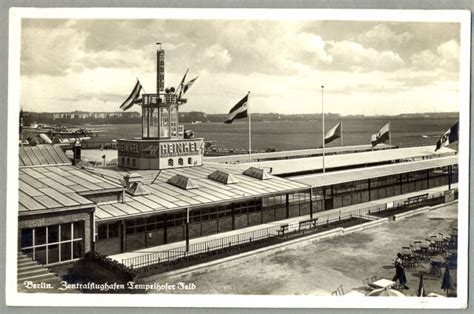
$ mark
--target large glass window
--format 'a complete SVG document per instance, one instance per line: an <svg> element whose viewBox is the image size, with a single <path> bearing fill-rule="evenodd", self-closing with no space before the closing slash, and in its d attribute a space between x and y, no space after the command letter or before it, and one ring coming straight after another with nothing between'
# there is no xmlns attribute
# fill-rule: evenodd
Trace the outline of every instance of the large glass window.
<svg viewBox="0 0 474 314"><path fill-rule="evenodd" d="M115 238L119 237L120 233L120 222L117 222L113 223L105 224L101 224L98 226L98 230L97 235L99 240L104 239Z"/></svg>
<svg viewBox="0 0 474 314"><path fill-rule="evenodd" d="M177 137L178 133L178 119L177 108L176 106L172 106L170 112L170 121L171 137Z"/></svg>
<svg viewBox="0 0 474 314"><path fill-rule="evenodd" d="M158 136L158 127L159 123L158 118L158 108L149 108L150 121L149 132L149 137L153 138L157 138Z"/></svg>
<svg viewBox="0 0 474 314"><path fill-rule="evenodd" d="M160 108L160 133L160 137L165 137L165 138L170 136L170 116L169 109L165 107L161 107L163 108Z"/></svg>
<svg viewBox="0 0 474 314"><path fill-rule="evenodd" d="M142 109L142 126L143 128L142 133L142 137L147 138L149 137L148 128L148 109L149 108L145 107L143 108Z"/></svg>
<svg viewBox="0 0 474 314"><path fill-rule="evenodd" d="M30 256L35 260L45 265L53 264L79 258L83 255L83 244L84 222L74 222L58 225L54 225L45 227L31 228L26 228L21 230L21 248L22 252Z"/></svg>

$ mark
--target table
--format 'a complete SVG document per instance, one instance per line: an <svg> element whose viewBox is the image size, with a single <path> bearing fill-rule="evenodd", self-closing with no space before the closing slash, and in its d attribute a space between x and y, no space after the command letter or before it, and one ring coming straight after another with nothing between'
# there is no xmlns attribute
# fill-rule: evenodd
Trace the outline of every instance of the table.
<svg viewBox="0 0 474 314"><path fill-rule="evenodd" d="M346 297L364 297L367 296L363 293L355 290L353 290L343 296Z"/></svg>
<svg viewBox="0 0 474 314"><path fill-rule="evenodd" d="M372 285L381 288L389 288L393 287L396 283L396 282L386 279L381 279L372 283Z"/></svg>

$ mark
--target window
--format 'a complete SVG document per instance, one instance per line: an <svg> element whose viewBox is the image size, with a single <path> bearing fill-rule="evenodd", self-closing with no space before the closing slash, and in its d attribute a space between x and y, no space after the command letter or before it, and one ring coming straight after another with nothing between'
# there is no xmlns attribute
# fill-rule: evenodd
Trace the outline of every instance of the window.
<svg viewBox="0 0 474 314"><path fill-rule="evenodd" d="M192 159L190 156L188 159L188 164L191 165L192 163Z"/></svg>
<svg viewBox="0 0 474 314"><path fill-rule="evenodd" d="M178 133L177 125L178 123L177 106L172 106L170 109L170 123L171 133L171 137L177 137Z"/></svg>
<svg viewBox="0 0 474 314"><path fill-rule="evenodd" d="M127 158L127 166L131 165L130 164L130 160L131 159Z"/></svg>
<svg viewBox="0 0 474 314"><path fill-rule="evenodd" d="M149 137L152 138L157 138L158 136L158 131L159 125L158 113L159 108L149 108Z"/></svg>
<svg viewBox="0 0 474 314"><path fill-rule="evenodd" d="M102 224L98 226L98 238L99 240L103 239L107 239L107 224Z"/></svg>
<svg viewBox="0 0 474 314"><path fill-rule="evenodd" d="M143 106L142 113L142 117L143 125L142 123L143 128L142 131L142 135L144 138L148 138L149 137L148 128L148 108L144 107Z"/></svg>
<svg viewBox="0 0 474 314"><path fill-rule="evenodd" d="M174 162L172 158L171 158L169 159L168 160L168 166L173 166L174 164Z"/></svg>
<svg viewBox="0 0 474 314"><path fill-rule="evenodd" d="M119 237L120 233L120 222L115 222L117 223L104 224L100 224L98 227L98 238L99 240ZM76 230L77 228L73 229Z"/></svg>
<svg viewBox="0 0 474 314"><path fill-rule="evenodd" d="M169 124L170 116L169 109L164 107L160 108L161 112L160 113L160 137L165 138L170 137L170 122Z"/></svg>
<svg viewBox="0 0 474 314"><path fill-rule="evenodd" d="M132 166L135 167L136 167L136 160L134 157L132 160Z"/></svg>
<svg viewBox="0 0 474 314"><path fill-rule="evenodd" d="M178 165L183 165L184 163L183 158L179 158L178 161Z"/></svg>
<svg viewBox="0 0 474 314"><path fill-rule="evenodd" d="M125 161L124 157L122 157L121 160L121 165L124 165Z"/></svg>
<svg viewBox="0 0 474 314"><path fill-rule="evenodd" d="M83 241L84 223L82 222L65 223L65 224L42 227L22 229L20 242L22 252L30 256L35 260L45 265L53 264L79 258L83 255ZM104 232L99 227L99 233Z"/></svg>

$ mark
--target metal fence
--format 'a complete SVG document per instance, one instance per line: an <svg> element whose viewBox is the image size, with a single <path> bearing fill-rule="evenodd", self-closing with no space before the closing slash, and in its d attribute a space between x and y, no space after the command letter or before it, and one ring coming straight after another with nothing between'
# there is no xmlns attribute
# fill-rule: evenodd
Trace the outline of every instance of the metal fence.
<svg viewBox="0 0 474 314"><path fill-rule="evenodd" d="M216 239L203 242L195 243L189 245L188 250L186 250L186 246L164 251L153 252L134 257L123 259L121 263L134 269L148 266L154 264L167 262L194 255L198 255L204 253L209 253L227 248L244 244L251 244L251 243L278 236L283 224L279 224L274 226L266 228ZM345 221L352 218L361 218L360 209L348 212L344 212L332 213L322 217L318 217L316 227L339 222ZM302 231L309 230L306 228Z"/></svg>
<svg viewBox="0 0 474 314"><path fill-rule="evenodd" d="M287 225L282 223L274 226L212 240L191 244L187 247L183 246L173 249L162 251L152 252L134 257L123 259L121 263L136 270L159 264L167 263L195 256L210 255L225 250L245 245L251 245L266 240L279 237L283 234L288 236L288 233L282 232L282 226ZM388 211L400 210L404 208L412 208L406 203L409 198L391 203L378 204L350 211L342 211L330 213L322 216L318 215L315 225L316 229L326 226L330 226L337 227L337 223L344 223L349 220L354 218L367 220L369 215L376 215ZM433 205L439 203L444 202L444 192L430 194L422 201L415 204L418 206ZM300 232L305 233L309 228L292 230L293 234ZM309 231L315 232L314 228Z"/></svg>

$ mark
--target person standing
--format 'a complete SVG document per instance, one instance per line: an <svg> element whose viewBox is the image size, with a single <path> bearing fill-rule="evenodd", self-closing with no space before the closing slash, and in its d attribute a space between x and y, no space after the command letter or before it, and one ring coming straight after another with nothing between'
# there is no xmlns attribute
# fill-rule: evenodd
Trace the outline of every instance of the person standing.
<svg viewBox="0 0 474 314"><path fill-rule="evenodd" d="M402 257L403 259L403 255L401 253L397 253L397 257L395 260L395 267L396 273L392 280L393 281L399 281L401 287L405 289L410 289L407 285L407 281L404 267Z"/></svg>

